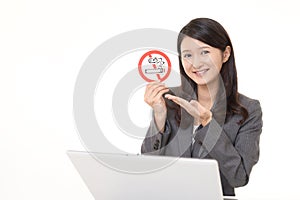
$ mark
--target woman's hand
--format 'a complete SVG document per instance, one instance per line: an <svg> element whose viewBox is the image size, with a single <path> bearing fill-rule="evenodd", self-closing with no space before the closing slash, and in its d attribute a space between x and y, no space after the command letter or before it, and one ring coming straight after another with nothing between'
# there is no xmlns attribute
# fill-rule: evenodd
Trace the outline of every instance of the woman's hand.
<svg viewBox="0 0 300 200"><path fill-rule="evenodd" d="M170 100L171 100L179 105L183 108L191 115L194 117L194 125L200 126L198 125L202 124L202 126L206 126L211 120L212 119L212 115L211 111L202 106L198 101L192 100L190 102L184 99L173 95L167 94L166 93L165 97Z"/></svg>
<svg viewBox="0 0 300 200"><path fill-rule="evenodd" d="M150 82L146 87L146 88L144 96L144 101L150 106L151 106L154 112L154 116L157 127L160 132L162 132L164 131L165 123L167 112L165 101L163 98L163 94L169 91L169 87L168 89L163 83L157 82Z"/></svg>

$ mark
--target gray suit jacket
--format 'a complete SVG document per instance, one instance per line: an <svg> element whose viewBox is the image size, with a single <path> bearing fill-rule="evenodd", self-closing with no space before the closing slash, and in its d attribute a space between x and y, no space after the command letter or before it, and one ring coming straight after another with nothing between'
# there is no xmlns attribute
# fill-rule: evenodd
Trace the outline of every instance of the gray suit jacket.
<svg viewBox="0 0 300 200"><path fill-rule="evenodd" d="M245 122L241 125L237 124L242 118L238 115L234 115L228 119L221 121L226 117L218 112L222 106L216 106L212 109L213 117L212 121L206 127L198 127L193 136L193 118L183 109L181 109L181 122L179 125L175 118L175 114L174 103L166 100L168 110L167 114L167 118L165 126L165 131L162 133L159 132L153 118L141 148L141 152L145 154L200 158L206 158L218 160L223 191L223 195L234 196L234 188L246 185L248 183L251 170L254 165L258 162L259 154L259 140L262 129L262 113L259 101L251 99L241 94L239 96L241 104L248 110L249 116ZM195 142L192 143L193 137Z"/></svg>

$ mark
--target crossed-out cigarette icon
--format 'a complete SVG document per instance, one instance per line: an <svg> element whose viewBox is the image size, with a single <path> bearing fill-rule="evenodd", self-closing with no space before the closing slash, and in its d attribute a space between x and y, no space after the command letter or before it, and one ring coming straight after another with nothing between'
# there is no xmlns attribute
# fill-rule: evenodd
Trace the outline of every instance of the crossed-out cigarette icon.
<svg viewBox="0 0 300 200"><path fill-rule="evenodd" d="M166 54L158 50L153 50L146 52L140 59L138 65L138 70L141 77L148 82L151 82L156 80L163 81L167 79L170 74L171 70L171 64L170 60Z"/></svg>

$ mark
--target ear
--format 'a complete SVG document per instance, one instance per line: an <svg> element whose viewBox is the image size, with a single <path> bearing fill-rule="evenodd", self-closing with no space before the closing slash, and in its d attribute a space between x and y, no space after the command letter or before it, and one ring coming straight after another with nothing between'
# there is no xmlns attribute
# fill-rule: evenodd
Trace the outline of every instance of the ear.
<svg viewBox="0 0 300 200"><path fill-rule="evenodd" d="M223 53L223 63L227 62L231 54L231 47L230 46L226 46L225 51Z"/></svg>

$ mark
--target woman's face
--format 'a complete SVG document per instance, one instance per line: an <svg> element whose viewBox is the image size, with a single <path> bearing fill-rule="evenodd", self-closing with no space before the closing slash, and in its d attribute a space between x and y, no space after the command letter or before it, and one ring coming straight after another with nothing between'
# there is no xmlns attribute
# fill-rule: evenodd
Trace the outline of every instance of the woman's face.
<svg viewBox="0 0 300 200"><path fill-rule="evenodd" d="M187 36L182 40L181 47L181 59L185 72L196 84L201 85L208 84L214 81L216 81L223 64L223 63L227 61L230 55L230 49L229 45L223 53L220 49L218 49L210 46L200 41Z"/></svg>

